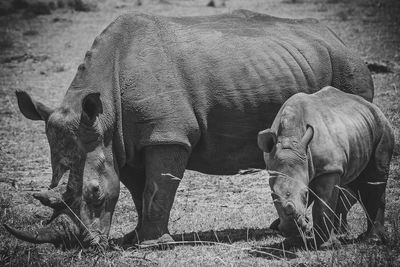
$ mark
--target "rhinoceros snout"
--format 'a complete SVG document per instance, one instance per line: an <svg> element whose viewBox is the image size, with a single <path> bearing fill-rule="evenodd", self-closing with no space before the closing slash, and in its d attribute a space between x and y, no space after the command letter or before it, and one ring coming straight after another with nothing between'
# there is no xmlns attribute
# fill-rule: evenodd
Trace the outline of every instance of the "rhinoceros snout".
<svg viewBox="0 0 400 267"><path fill-rule="evenodd" d="M285 218L280 221L282 222L278 225L278 229L284 237L288 237L297 235L301 233L307 233L311 230L311 226L309 222L309 219L304 215L297 214L294 210L290 215Z"/></svg>
<svg viewBox="0 0 400 267"><path fill-rule="evenodd" d="M288 202L283 208L286 215L289 216L293 216L295 213L296 212L294 203L290 202Z"/></svg>

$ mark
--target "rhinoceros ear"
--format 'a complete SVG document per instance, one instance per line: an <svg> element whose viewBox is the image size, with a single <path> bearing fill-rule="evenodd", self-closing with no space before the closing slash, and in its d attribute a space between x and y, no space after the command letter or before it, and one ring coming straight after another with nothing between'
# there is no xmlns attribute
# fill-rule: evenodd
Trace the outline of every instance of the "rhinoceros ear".
<svg viewBox="0 0 400 267"><path fill-rule="evenodd" d="M270 153L273 149L276 143L277 139L276 133L274 132L270 129L265 129L267 130L260 131L258 134L258 145L261 150L267 153Z"/></svg>
<svg viewBox="0 0 400 267"><path fill-rule="evenodd" d="M18 90L16 93L18 105L21 112L26 118L33 120L42 120L47 121L48 118L53 111L52 109L46 106L40 102L33 100L27 92Z"/></svg>
<svg viewBox="0 0 400 267"><path fill-rule="evenodd" d="M82 101L82 117L84 121L90 124L92 124L96 119L99 114L103 112L103 108L102 103L100 97L100 93L91 93L87 95L86 95Z"/></svg>

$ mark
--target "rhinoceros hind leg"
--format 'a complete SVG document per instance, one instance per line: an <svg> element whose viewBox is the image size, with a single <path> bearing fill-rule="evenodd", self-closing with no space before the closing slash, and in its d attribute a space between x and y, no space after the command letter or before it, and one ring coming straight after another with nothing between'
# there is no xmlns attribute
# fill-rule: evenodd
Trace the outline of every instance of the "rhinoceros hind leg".
<svg viewBox="0 0 400 267"><path fill-rule="evenodd" d="M385 198L385 193L386 183L382 184L370 184L367 182L363 182L359 187L360 201L367 215L367 231L358 237L359 240L370 240L374 242L374 240L379 241L379 240L384 241L385 239L384 220Z"/></svg>
<svg viewBox="0 0 400 267"><path fill-rule="evenodd" d="M360 196L360 200L367 214L368 226L366 233L362 234L358 239L367 239L372 242L379 241L385 242L386 236L384 225L385 194L390 165L393 149L393 136L390 131L386 133L383 135L375 150L374 154L367 166L358 179L360 181L358 191Z"/></svg>

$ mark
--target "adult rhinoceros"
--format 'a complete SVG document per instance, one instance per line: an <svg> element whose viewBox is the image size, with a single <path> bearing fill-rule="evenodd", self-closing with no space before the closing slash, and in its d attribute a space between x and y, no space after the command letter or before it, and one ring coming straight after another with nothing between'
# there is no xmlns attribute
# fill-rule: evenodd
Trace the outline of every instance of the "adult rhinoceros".
<svg viewBox="0 0 400 267"><path fill-rule="evenodd" d="M97 37L81 65L60 106L53 110L34 100L25 92L17 92L18 102L21 112L29 119L45 121L47 135L51 150L51 161L53 172L51 187L56 187L61 177L69 170L68 190L61 196L54 197L50 191L34 195L44 204L56 208L53 218L63 213L72 220L61 227L54 224L33 233L17 230L7 226L8 230L19 238L36 243L73 244L79 241L81 245L98 243L108 237L113 213L119 194L120 181L130 190L138 213L138 224L134 232L127 234L125 240L129 242L144 241L152 243L171 240L167 226L176 191L186 168L210 174L234 174L240 169L251 167L264 168L263 157L257 146L257 132L270 126L279 109L286 99L299 91L312 93L327 85L332 85L346 92L357 94L370 101L373 97L372 79L364 63L329 29L313 19L300 20L279 18L243 10L227 14L199 17L164 17L133 13L120 16Z"/></svg>

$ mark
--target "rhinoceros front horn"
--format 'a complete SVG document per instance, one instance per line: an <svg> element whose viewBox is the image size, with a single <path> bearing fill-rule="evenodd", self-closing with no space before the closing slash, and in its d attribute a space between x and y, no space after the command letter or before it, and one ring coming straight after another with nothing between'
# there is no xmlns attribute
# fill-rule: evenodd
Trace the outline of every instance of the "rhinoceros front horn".
<svg viewBox="0 0 400 267"><path fill-rule="evenodd" d="M33 231L24 231L13 228L6 224L3 226L12 234L16 237L22 240L33 243L40 244L45 243L49 243L53 244L57 246L62 245L67 248L73 246L78 243L77 237L79 234L79 230L75 227L70 227L65 225L60 225L60 227L46 227Z"/></svg>
<svg viewBox="0 0 400 267"><path fill-rule="evenodd" d="M25 241L38 244L43 243L54 243L52 244L60 243L60 234L49 227L44 228L31 232L19 230L7 225L8 224L4 224L4 227L12 234L18 238Z"/></svg>
<svg viewBox="0 0 400 267"><path fill-rule="evenodd" d="M45 243L51 243L57 246L61 245L66 248L69 248L80 244L80 239L81 235L78 227L65 212L65 210L68 204L62 199L62 193L52 190L42 192L33 194L34 198L38 199L43 205L53 208L54 210L52 217L47 222L48 225L55 219L59 218L59 220L51 225L45 227L34 231L24 231L16 229L6 224L3 225L9 232L19 239L29 242L38 244Z"/></svg>

